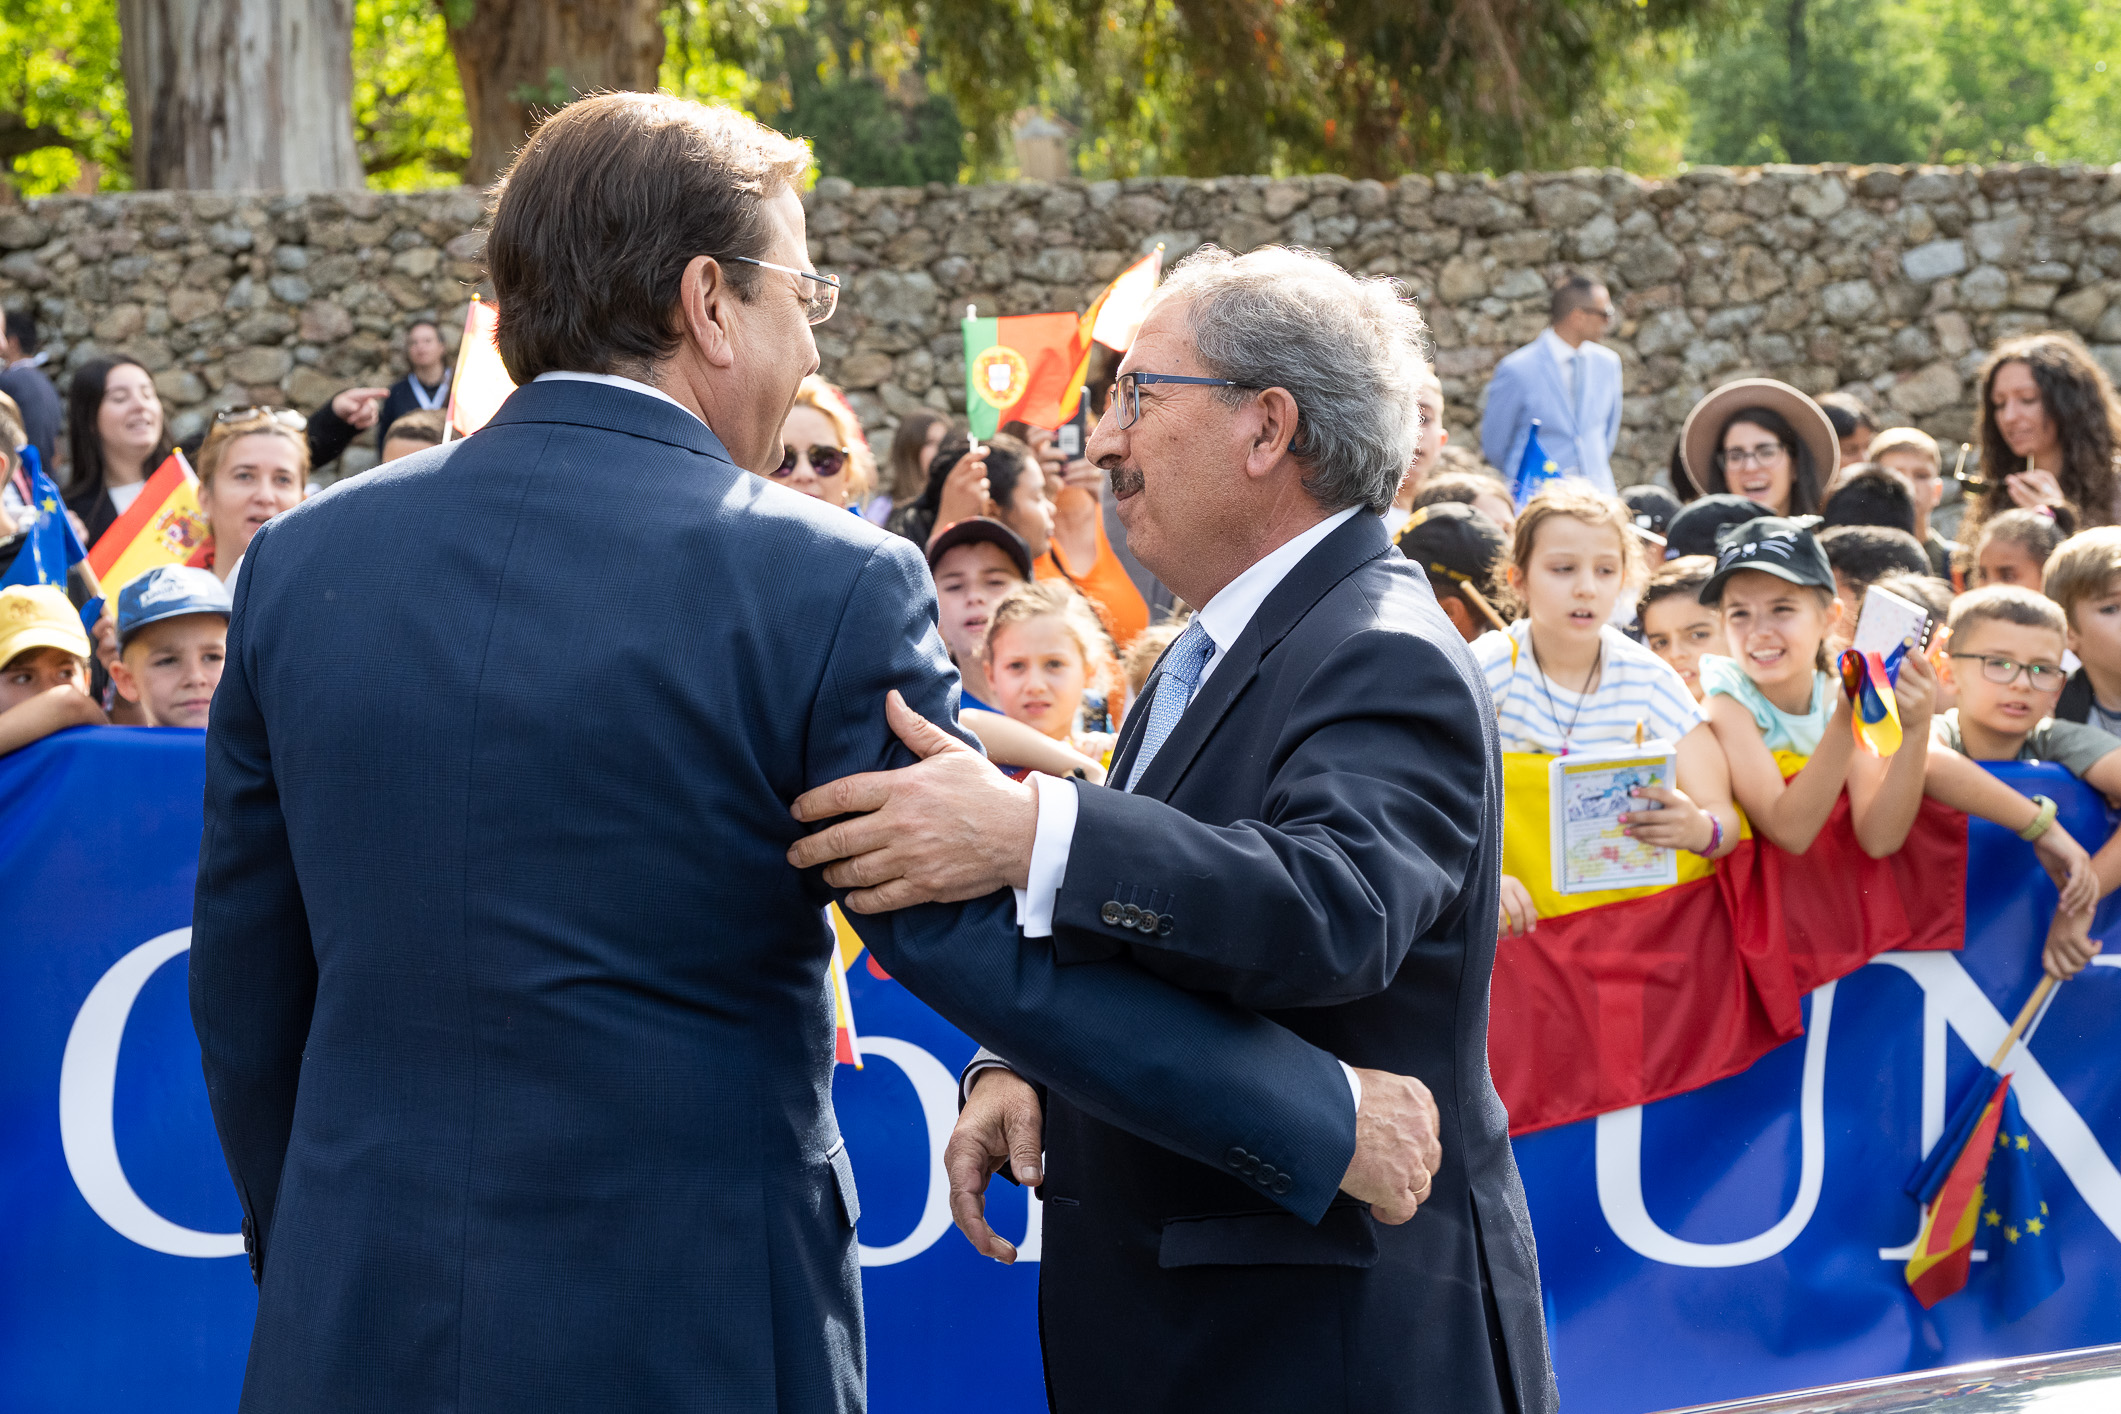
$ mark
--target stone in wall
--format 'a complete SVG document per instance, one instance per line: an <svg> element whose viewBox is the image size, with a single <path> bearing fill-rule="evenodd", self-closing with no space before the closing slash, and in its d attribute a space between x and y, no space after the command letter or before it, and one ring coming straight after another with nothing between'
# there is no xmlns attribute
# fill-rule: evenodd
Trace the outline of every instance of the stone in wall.
<svg viewBox="0 0 2121 1414"><path fill-rule="evenodd" d="M2121 168L2018 166L1975 168L1826 166L1693 170L1661 182L1607 170L1485 176L1411 176L1390 184L1328 176L864 189L826 178L806 197L813 260L846 282L839 314L816 332L825 375L840 381L876 437L914 409L962 410L963 353L958 321L968 303L987 314L1082 308L1126 262L1162 243L1171 262L1209 241L1240 250L1278 242L1319 248L1353 269L1403 280L1429 316L1454 439L1476 443L1480 403L1495 361L1543 327L1551 284L1580 271L1608 281L1622 318L1608 341L1624 360L1625 394L1616 468L1624 482L1649 478L1666 466L1680 422L1701 393L1730 377L1774 375L1815 393L1842 389L1951 443L1971 434L1973 372L1996 341L2034 329L2071 328L2121 375ZM451 347L483 270L479 196L458 190L411 194L250 195L167 193L47 198L0 211L0 303L37 306L54 359L65 368L119 348L149 364L180 434L200 427L215 408L271 400L310 410L340 387L401 377L404 324L436 316Z"/></svg>

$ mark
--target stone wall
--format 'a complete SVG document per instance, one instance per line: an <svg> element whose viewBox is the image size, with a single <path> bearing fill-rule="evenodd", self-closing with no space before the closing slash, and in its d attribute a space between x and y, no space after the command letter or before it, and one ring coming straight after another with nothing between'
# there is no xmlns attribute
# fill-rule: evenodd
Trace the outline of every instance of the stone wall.
<svg viewBox="0 0 2121 1414"><path fill-rule="evenodd" d="M1608 280L1623 318L1610 341L1625 361L1627 394L1617 463L1624 481L1649 477L1665 465L1680 421L1701 392L1733 376L1768 373L1815 392L1850 389L1890 416L1958 442L1972 425L1971 374L1989 345L2016 332L2073 328L2121 375L2121 169L2019 167L1699 169L1659 182L1610 171L1359 181L1336 178L1170 180L882 190L825 179L807 199L814 260L847 280L839 315L817 331L826 374L845 385L866 422L881 430L913 407L962 407L962 350L956 322L969 302L986 314L1080 308L1122 264L1161 241L1173 261L1207 240L1240 250L1275 241L1319 248L1358 270L1395 274L1416 291L1432 325L1455 438L1476 440L1479 402L1494 362L1542 328L1550 283L1579 269ZM398 375L404 322L437 315L453 346L466 299L481 277L478 196L461 192L237 197L208 193L46 198L0 215L0 303L36 303L57 362L73 365L102 349L126 349L151 366L181 432L222 406L273 399L309 408L343 385Z"/></svg>

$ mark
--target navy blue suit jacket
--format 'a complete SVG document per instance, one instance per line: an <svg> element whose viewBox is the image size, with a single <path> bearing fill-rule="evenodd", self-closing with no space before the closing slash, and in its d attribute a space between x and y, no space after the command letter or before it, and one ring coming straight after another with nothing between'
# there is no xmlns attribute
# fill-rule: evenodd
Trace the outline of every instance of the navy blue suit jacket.
<svg viewBox="0 0 2121 1414"><path fill-rule="evenodd" d="M1273 1158L1238 1146L1206 1162L1150 1144L1058 1093L1049 1096L1040 1320L1050 1399L1058 1414L1125 1408L1550 1414L1555 1404L1530 1222L1487 1058L1488 993L1497 937L1502 795L1494 713L1482 677L1419 570L1392 549L1378 517L1358 513L1315 546L1268 596L1130 792L1079 786L1079 818L1054 915L1056 953L1070 970L1128 959L1178 984L1252 1007L1353 1065L1420 1077L1439 1105L1443 1159L1428 1201L1408 1224L1385 1227L1349 1198L1310 1225L1276 1208ZM1110 779L1127 780L1161 679L1153 675L1122 729ZM1158 916L1155 930L1127 926L1129 906ZM1051 1079L1036 1063L996 1047L1031 1076Z"/></svg>
<svg viewBox="0 0 2121 1414"><path fill-rule="evenodd" d="M206 811L190 964L192 1005L209 1093L262 1291L243 1397L246 1411L838 1410L862 1405L863 1350L851 1175L833 1117L826 888L785 863L796 795L847 773L910 762L882 718L890 687L934 721L954 722L955 690L921 556L904 540L736 468L708 429L676 406L608 385L555 381L522 387L482 432L340 485L262 528L247 554L207 745ZM1021 943L1007 894L859 922L882 964L963 1029L1012 1053L1091 1112L1202 1160L1243 1144L1295 1178L1286 1206L1313 1219L1327 1209L1354 1148L1345 1079L1332 1057L1239 1006L1182 992L1124 958L1062 968L1047 943Z"/></svg>

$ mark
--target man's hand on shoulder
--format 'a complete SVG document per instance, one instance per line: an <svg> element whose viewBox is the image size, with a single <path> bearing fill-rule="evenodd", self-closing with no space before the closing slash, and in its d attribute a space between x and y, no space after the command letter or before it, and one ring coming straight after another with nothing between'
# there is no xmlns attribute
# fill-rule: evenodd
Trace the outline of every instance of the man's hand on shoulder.
<svg viewBox="0 0 2121 1414"><path fill-rule="evenodd" d="M795 818L805 823L850 816L795 843L786 856L798 869L825 865L824 878L832 887L851 890L845 904L860 914L886 912L925 902L955 902L1026 884L1039 813L1035 787L1009 779L970 746L918 716L895 690L887 695L886 717L893 730L920 759L908 768L847 776L802 794L791 807Z"/></svg>
<svg viewBox="0 0 2121 1414"><path fill-rule="evenodd" d="M1429 1198L1432 1178L1441 1163L1438 1108L1429 1089L1418 1079L1391 1073L1357 1068L1362 1094L1357 1116L1356 1151L1340 1187L1350 1195L1369 1203L1377 1220L1394 1225L1411 1220L1420 1205Z"/></svg>
<svg viewBox="0 0 2121 1414"><path fill-rule="evenodd" d="M1042 1111L1036 1090L1010 1070L997 1066L982 1070L976 1076L944 1155L953 1220L978 1251L1006 1264L1016 1261L1016 1247L993 1232L985 1218L985 1194L991 1177L1007 1161L1018 1182L1029 1188L1041 1183Z"/></svg>

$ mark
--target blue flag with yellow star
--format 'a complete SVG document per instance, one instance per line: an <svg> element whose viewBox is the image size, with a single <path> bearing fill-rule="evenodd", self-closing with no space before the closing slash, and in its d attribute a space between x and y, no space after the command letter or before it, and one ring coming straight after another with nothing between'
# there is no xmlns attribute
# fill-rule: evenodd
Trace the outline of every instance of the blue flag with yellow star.
<svg viewBox="0 0 2121 1414"><path fill-rule="evenodd" d="M1539 440L1540 420L1533 419L1525 450L1515 474L1512 499L1520 510L1539 492L1564 479L1559 472L1558 464L1545 453Z"/></svg>
<svg viewBox="0 0 2121 1414"><path fill-rule="evenodd" d="M64 588L72 565L86 558L86 553L74 531L57 487L37 466L35 449L27 446L20 452L30 492L28 504L20 518L29 534L4 574L0 574L0 586L50 584Z"/></svg>
<svg viewBox="0 0 2121 1414"><path fill-rule="evenodd" d="M2015 1093L2007 1093L1989 1168L1981 1231L1988 1249L1990 1270L1999 1270L1997 1296L2007 1319L2018 1320L2060 1287L2064 1280L2048 1207L2044 1201L2032 1162L2030 1130L2021 1117Z"/></svg>

